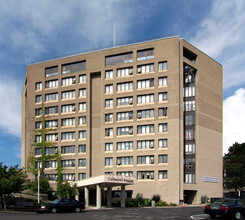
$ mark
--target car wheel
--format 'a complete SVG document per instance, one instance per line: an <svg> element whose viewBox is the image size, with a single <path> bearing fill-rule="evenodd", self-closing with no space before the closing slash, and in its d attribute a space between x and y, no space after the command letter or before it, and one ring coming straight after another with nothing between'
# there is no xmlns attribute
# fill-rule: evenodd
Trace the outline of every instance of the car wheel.
<svg viewBox="0 0 245 220"><path fill-rule="evenodd" d="M210 214L210 215L211 218L215 218L217 216L214 214Z"/></svg>
<svg viewBox="0 0 245 220"><path fill-rule="evenodd" d="M242 219L242 215L240 211L236 211L234 217L234 219L238 220Z"/></svg>
<svg viewBox="0 0 245 220"><path fill-rule="evenodd" d="M76 214L77 213L81 212L81 210L78 206L75 210Z"/></svg>
<svg viewBox="0 0 245 220"><path fill-rule="evenodd" d="M51 212L52 210L52 213L56 213L57 211L57 209L56 208L52 208Z"/></svg>

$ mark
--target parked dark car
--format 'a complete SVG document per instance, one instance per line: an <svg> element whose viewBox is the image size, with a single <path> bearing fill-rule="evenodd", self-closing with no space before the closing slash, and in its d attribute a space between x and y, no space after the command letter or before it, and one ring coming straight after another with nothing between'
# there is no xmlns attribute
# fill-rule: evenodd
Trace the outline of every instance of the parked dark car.
<svg viewBox="0 0 245 220"><path fill-rule="evenodd" d="M219 199L214 202L214 203L206 205L204 211L204 213L209 214L211 218L215 218L218 215L220 215L224 217L229 217L229 219L238 219L236 220L244 219L245 209L245 207L243 203L238 199Z"/></svg>
<svg viewBox="0 0 245 220"><path fill-rule="evenodd" d="M38 206L36 212L39 213L43 213L50 212L54 213L59 212L77 212L77 213L82 211L85 207L84 202L80 202L74 199L57 199L46 205L42 205Z"/></svg>

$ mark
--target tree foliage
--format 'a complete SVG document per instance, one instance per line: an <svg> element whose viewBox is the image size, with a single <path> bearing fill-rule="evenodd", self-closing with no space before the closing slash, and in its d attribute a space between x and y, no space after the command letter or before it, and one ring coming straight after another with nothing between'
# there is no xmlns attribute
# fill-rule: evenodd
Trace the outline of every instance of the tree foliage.
<svg viewBox="0 0 245 220"><path fill-rule="evenodd" d="M40 193L44 194L48 194L46 193L52 190L47 179L45 177L41 176L40 177L39 181L40 187ZM36 193L38 190L38 180L34 180L36 181L27 181L26 186L31 192Z"/></svg>
<svg viewBox="0 0 245 220"><path fill-rule="evenodd" d="M64 183L57 184L57 188L56 195L63 199L65 199L73 197L77 194L77 185L75 184L71 186L68 182L62 182Z"/></svg>
<svg viewBox="0 0 245 220"><path fill-rule="evenodd" d="M235 191L236 191L244 186L245 180L245 174L244 176L245 168L245 143L240 144L236 142L236 143L232 145L229 149L229 151L224 157L224 168L225 172L224 181L224 187L228 189L235 189Z"/></svg>
<svg viewBox="0 0 245 220"><path fill-rule="evenodd" d="M6 209L6 196L8 196L12 194L13 193L17 193L21 192L24 188L25 187L24 184L26 180L26 176L22 169L18 169L18 167L17 165L13 167L12 166L9 168L1 163L0 164L0 197L2 206Z"/></svg>

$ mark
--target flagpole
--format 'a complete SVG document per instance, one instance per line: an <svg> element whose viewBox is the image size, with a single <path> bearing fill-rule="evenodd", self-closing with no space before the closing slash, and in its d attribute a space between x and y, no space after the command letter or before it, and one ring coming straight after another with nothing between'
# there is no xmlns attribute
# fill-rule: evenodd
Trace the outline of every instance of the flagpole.
<svg viewBox="0 0 245 220"><path fill-rule="evenodd" d="M38 168L38 205L40 202L40 173L41 163Z"/></svg>

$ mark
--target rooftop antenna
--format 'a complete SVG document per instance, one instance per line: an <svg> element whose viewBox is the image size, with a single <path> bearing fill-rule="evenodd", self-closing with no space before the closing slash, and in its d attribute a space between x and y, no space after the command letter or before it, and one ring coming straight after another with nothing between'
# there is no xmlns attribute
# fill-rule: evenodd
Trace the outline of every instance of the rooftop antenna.
<svg viewBox="0 0 245 220"><path fill-rule="evenodd" d="M116 41L116 24L114 23L113 37L113 47L115 47Z"/></svg>

